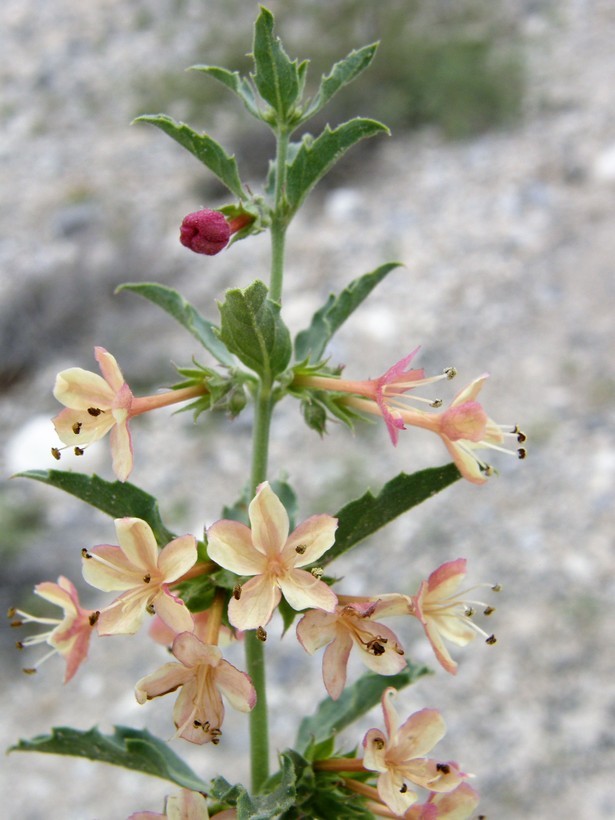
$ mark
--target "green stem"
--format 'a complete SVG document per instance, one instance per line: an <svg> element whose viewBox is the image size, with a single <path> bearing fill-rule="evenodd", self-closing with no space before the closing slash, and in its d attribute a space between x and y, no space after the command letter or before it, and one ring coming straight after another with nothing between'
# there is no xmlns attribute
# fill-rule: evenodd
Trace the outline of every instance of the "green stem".
<svg viewBox="0 0 615 820"><path fill-rule="evenodd" d="M286 192L286 174L287 168L286 164L289 140L289 133L285 127L280 126L277 135L276 176L274 214L272 218L271 233L272 253L269 298L277 302L281 302L284 267L285 236L288 225L288 221L285 215L284 201Z"/></svg>

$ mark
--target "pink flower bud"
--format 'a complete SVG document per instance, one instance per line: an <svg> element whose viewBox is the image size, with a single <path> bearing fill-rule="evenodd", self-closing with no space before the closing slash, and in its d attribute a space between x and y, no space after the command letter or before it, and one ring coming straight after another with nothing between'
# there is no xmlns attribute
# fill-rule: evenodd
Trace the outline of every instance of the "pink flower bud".
<svg viewBox="0 0 615 820"><path fill-rule="evenodd" d="M186 216L181 224L180 233L180 242L185 246L196 253L208 255L215 255L224 249L228 243L231 233L231 229L225 217L221 212L208 209L203 209Z"/></svg>

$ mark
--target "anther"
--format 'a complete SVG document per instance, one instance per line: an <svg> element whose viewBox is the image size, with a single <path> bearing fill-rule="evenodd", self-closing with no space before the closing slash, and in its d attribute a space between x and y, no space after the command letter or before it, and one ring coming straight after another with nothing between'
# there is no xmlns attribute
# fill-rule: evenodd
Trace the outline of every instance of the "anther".
<svg viewBox="0 0 615 820"><path fill-rule="evenodd" d="M527 452L525 448L519 448L517 451L518 458L521 460L525 459L527 455Z"/></svg>
<svg viewBox="0 0 615 820"><path fill-rule="evenodd" d="M437 763L436 766L436 770L440 772L445 775L450 773L450 767L448 764L444 763Z"/></svg>
<svg viewBox="0 0 615 820"><path fill-rule="evenodd" d="M399 791L401 794L405 794L408 790L408 788L407 784L403 783Z"/></svg>
<svg viewBox="0 0 615 820"><path fill-rule="evenodd" d="M91 407L87 409L88 414L92 416L92 417L96 417L100 415L102 412L101 408Z"/></svg>
<svg viewBox="0 0 615 820"><path fill-rule="evenodd" d="M497 639L496 639L495 635L491 635L486 639L485 643L489 645L493 645L497 643Z"/></svg>
<svg viewBox="0 0 615 820"><path fill-rule="evenodd" d="M495 611L495 607L489 606L484 609L483 613L485 616L489 616L490 615Z"/></svg>
<svg viewBox="0 0 615 820"><path fill-rule="evenodd" d="M432 408L438 408L442 406L443 404L443 400L441 399L436 399L429 403Z"/></svg>
<svg viewBox="0 0 615 820"><path fill-rule="evenodd" d="M24 644L20 641L16 641L15 645L16 649L21 650L25 649L24 648Z"/></svg>
<svg viewBox="0 0 615 820"><path fill-rule="evenodd" d="M267 640L267 633L265 629L261 626L258 626L256 630L256 637L259 641L264 642Z"/></svg>
<svg viewBox="0 0 615 820"><path fill-rule="evenodd" d="M373 740L373 744L376 748L378 750L384 749L385 743L381 738L377 738Z"/></svg>
<svg viewBox="0 0 615 820"><path fill-rule="evenodd" d="M89 616L88 621L89 619L90 626L94 627L98 620L100 615L100 611L93 611Z"/></svg>
<svg viewBox="0 0 615 820"><path fill-rule="evenodd" d="M501 584L497 583L497 584L491 586L492 591L497 592L499 592L503 589L502 588Z"/></svg>
<svg viewBox="0 0 615 820"><path fill-rule="evenodd" d="M369 653L374 655L374 656L378 657L384 654L386 650L383 644L386 643L386 639L378 638L379 639L374 639L367 644L366 648Z"/></svg>
<svg viewBox="0 0 615 820"><path fill-rule="evenodd" d="M307 545L301 544L300 544L295 547L295 550L299 555L303 555L307 549Z"/></svg>
<svg viewBox="0 0 615 820"><path fill-rule="evenodd" d="M233 589L232 593L235 600L240 600L242 590L241 585L237 584Z"/></svg>
<svg viewBox="0 0 615 820"><path fill-rule="evenodd" d="M80 456L84 454L84 449L77 446L75 446L74 449L74 453L76 456Z"/></svg>
<svg viewBox="0 0 615 820"><path fill-rule="evenodd" d="M82 426L82 422L75 422L72 426L72 430L75 435L77 435L80 433Z"/></svg>
<svg viewBox="0 0 615 820"><path fill-rule="evenodd" d="M153 602L151 602L147 604L145 608L149 615L155 615L155 608Z"/></svg>
<svg viewBox="0 0 615 820"><path fill-rule="evenodd" d="M16 612L16 608L11 606L7 611L7 613L6 613L8 618L12 618L15 616Z"/></svg>
<svg viewBox="0 0 615 820"><path fill-rule="evenodd" d="M59 461L61 458L61 453L59 449L55 447L51 447L51 453L54 458Z"/></svg>
<svg viewBox="0 0 615 820"><path fill-rule="evenodd" d="M82 548L81 552L82 558L86 559L90 559L93 557L91 553L90 554L86 548Z"/></svg>
<svg viewBox="0 0 615 820"><path fill-rule="evenodd" d="M151 575L152 574L148 573L143 576L143 583L148 584L151 582Z"/></svg>
<svg viewBox="0 0 615 820"><path fill-rule="evenodd" d="M23 667L22 672L28 675L32 675L36 673L37 672L36 668L24 668Z"/></svg>
<svg viewBox="0 0 615 820"><path fill-rule="evenodd" d="M465 610L465 613L466 617L470 618L474 616L475 611L473 607L467 606Z"/></svg>
<svg viewBox="0 0 615 820"><path fill-rule="evenodd" d="M195 728L199 728L203 725L202 724L199 720L195 719L193 721L193 727Z"/></svg>
<svg viewBox="0 0 615 820"><path fill-rule="evenodd" d="M324 570L323 569L319 567L315 567L310 570L311 574L317 579L320 579L323 575L324 574Z"/></svg>
<svg viewBox="0 0 615 820"><path fill-rule="evenodd" d="M443 374L447 376L447 379L451 380L451 379L455 378L457 374L457 369L453 366L449 366L443 370Z"/></svg>

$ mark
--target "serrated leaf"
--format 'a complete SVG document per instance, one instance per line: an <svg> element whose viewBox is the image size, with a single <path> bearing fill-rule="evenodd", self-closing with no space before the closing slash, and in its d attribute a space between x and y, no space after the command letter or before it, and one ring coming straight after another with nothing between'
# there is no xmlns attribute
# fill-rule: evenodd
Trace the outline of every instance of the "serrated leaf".
<svg viewBox="0 0 615 820"><path fill-rule="evenodd" d="M383 265L374 270L352 281L339 295L331 294L325 304L313 316L310 326L298 334L295 340L295 358L299 361L310 359L315 362L321 358L328 343L334 334L345 321L361 304L377 285L393 270L402 264L397 262L391 262Z"/></svg>
<svg viewBox="0 0 615 820"><path fill-rule="evenodd" d="M142 115L136 118L134 122L145 122L155 126L167 134L196 157L202 163L239 199L249 199L248 195L242 186L235 157L226 153L220 144L206 133L199 133L183 122L179 122L164 114L156 115Z"/></svg>
<svg viewBox="0 0 615 820"><path fill-rule="evenodd" d="M139 488L127 482L108 482L95 475L90 476L85 474L55 470L32 470L17 474L18 476L35 480L62 490L84 501L114 518L129 517L137 517L147 522L151 528L158 544L164 546L176 536L164 526L161 519L156 499Z"/></svg>
<svg viewBox="0 0 615 820"><path fill-rule="evenodd" d="M261 281L257 281L244 290L232 289L226 292L224 303L219 304L221 319L220 338L230 352L234 354L249 368L260 375L266 384L271 384L274 378L286 368L290 359L292 346L289 332L280 315L280 306L268 298L266 286Z"/></svg>
<svg viewBox="0 0 615 820"><path fill-rule="evenodd" d="M115 292L125 290L136 293L160 307L179 322L186 329L222 364L229 367L233 367L236 363L224 344L220 340L216 334L217 327L206 319L180 294L172 288L155 283L126 283L119 286Z"/></svg>
<svg viewBox="0 0 615 820"><path fill-rule="evenodd" d="M354 80L371 62L375 54L378 44L374 43L352 51L343 59L334 64L329 74L321 78L319 89L305 109L300 122L305 122L324 107L340 89Z"/></svg>
<svg viewBox="0 0 615 820"><path fill-rule="evenodd" d="M260 120L261 118L253 89L248 79L244 77L237 71L232 72L224 68L215 66L203 65L199 64L191 67L191 70L196 70L214 78L235 93L241 100L248 111L255 117Z"/></svg>
<svg viewBox="0 0 615 820"><path fill-rule="evenodd" d="M296 792L296 777L295 763L290 753L284 751L281 755L281 769L266 785L266 793L251 796L242 784L231 785L222 777L217 777L212 781L209 794L215 799L227 804L236 806L238 820L269 820L280 815L295 804Z"/></svg>
<svg viewBox="0 0 615 820"><path fill-rule="evenodd" d="M334 545L319 561L319 566L325 566L358 543L403 513L439 492L462 477L453 463L446 466L422 470L410 475L401 473L385 485L376 497L369 490L362 496L344 506L337 514L338 526Z"/></svg>
<svg viewBox="0 0 615 820"><path fill-rule="evenodd" d="M41 735L28 740L20 740L17 745L11 747L9 751L26 751L74 756L107 763L138 771L170 781L184 788L196 791L207 791L210 785L199 778L170 748L167 743L152 735L146 730L139 730L121 726L114 726L114 735L104 735L96 728L85 731L64 727L53 728L51 735Z"/></svg>
<svg viewBox="0 0 615 820"><path fill-rule="evenodd" d="M261 6L260 13L255 23L254 32L253 55L255 65L254 82L259 93L277 115L276 120L280 123L288 123L301 90L305 68L303 63L300 73L296 60L291 61L284 49L279 38L274 35L274 18L269 10Z"/></svg>
<svg viewBox="0 0 615 820"><path fill-rule="evenodd" d="M310 135L305 135L295 156L288 166L286 192L290 215L294 214L310 191L316 184L350 147L362 140L380 133L389 133L388 128L375 120L360 118L355 118L331 130L328 124L322 133L314 140Z"/></svg>
<svg viewBox="0 0 615 820"><path fill-rule="evenodd" d="M366 673L357 682L345 688L339 699L335 701L330 698L324 699L318 706L314 715L304 718L300 725L296 745L298 751L305 751L312 743L321 743L348 726L368 711L380 701L382 694L387 687L392 686L399 690L413 683L419 678L431 672L426 666L408 663L407 667L397 675L389 676L378 675L372 672Z"/></svg>

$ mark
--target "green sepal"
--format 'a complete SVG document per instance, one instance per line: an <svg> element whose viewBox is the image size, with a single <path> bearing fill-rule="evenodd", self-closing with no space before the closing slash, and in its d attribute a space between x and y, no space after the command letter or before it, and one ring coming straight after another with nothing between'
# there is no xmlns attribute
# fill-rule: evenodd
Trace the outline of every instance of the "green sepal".
<svg viewBox="0 0 615 820"><path fill-rule="evenodd" d="M135 517L144 520L151 528L159 546L163 546L176 537L173 533L164 526L160 516L157 500L139 488L127 482L108 482L93 474L92 476L73 472L54 470L30 470L16 475L35 480L62 490L84 501L114 518Z"/></svg>
<svg viewBox="0 0 615 820"><path fill-rule="evenodd" d="M172 138L191 153L217 177L237 199L245 200L249 199L249 195L242 185L235 157L228 154L219 143L206 133L199 133L183 122L178 122L168 115L159 114L155 115L142 115L136 118L133 122L144 122L154 125Z"/></svg>
<svg viewBox="0 0 615 820"><path fill-rule="evenodd" d="M253 57L255 68L253 81L262 99L270 105L271 111L261 112L261 119L273 125L288 125L299 119L297 106L305 81L305 73L307 66L305 62L298 66L297 60L291 61L284 49L279 38L274 35L274 17L269 10L261 6L260 13L254 25Z"/></svg>
<svg viewBox="0 0 615 820"><path fill-rule="evenodd" d="M102 734L98 728L82 731L67 727L57 727L52 729L50 735L40 735L28 740L20 740L16 745L11 747L9 751L25 751L75 756L103 762L144 773L170 781L181 787L195 791L207 792L210 784L202 780L171 750L167 742L156 737L145 730L139 730L121 726L115 726L113 735Z"/></svg>
<svg viewBox="0 0 615 820"><path fill-rule="evenodd" d="M289 332L280 315L280 305L269 299L267 287L258 280L245 289L231 289L226 292L224 302L219 304L221 319L220 340L230 352L234 354L249 368L261 376L265 383L271 385L276 376L284 371L291 357L292 347Z"/></svg>
<svg viewBox="0 0 615 820"><path fill-rule="evenodd" d="M191 612L196 613L209 609L213 601L216 590L218 586L213 579L213 574L198 577L181 583L174 588Z"/></svg>
<svg viewBox="0 0 615 820"><path fill-rule="evenodd" d="M300 122L305 122L324 107L340 89L354 80L372 61L379 43L374 43L352 51L346 57L334 64L329 74L322 76L319 89L303 110Z"/></svg>
<svg viewBox="0 0 615 820"><path fill-rule="evenodd" d="M190 70L198 71L214 78L225 86L238 96L250 114L261 121L261 115L255 93L253 87L248 78L243 77L237 70L233 72L221 67L199 64L190 67Z"/></svg>
<svg viewBox="0 0 615 820"><path fill-rule="evenodd" d="M410 475L403 472L385 484L377 497L369 490L362 496L344 506L336 515L338 519L335 542L332 548L325 553L319 562L323 567L403 513L441 491L459 479L461 475L455 465L451 463L446 466L422 470Z"/></svg>
<svg viewBox="0 0 615 820"><path fill-rule="evenodd" d="M133 292L147 299L161 308L174 318L198 340L220 363L228 367L234 366L236 362L217 335L217 327L206 319L180 294L175 290L167 286L155 283L124 283L117 288L116 292L125 290Z"/></svg>
<svg viewBox="0 0 615 820"><path fill-rule="evenodd" d="M357 309L377 285L392 271L402 265L398 262L391 262L378 267L378 268L355 279L338 294L330 294L325 304L313 315L310 326L297 335L294 343L295 351L295 358L300 361L309 359L313 362L317 362L321 358L330 339L351 314Z"/></svg>
<svg viewBox="0 0 615 820"><path fill-rule="evenodd" d="M304 136L294 157L288 164L286 194L289 218L295 213L313 187L343 155L352 146L362 140L380 133L389 133L388 127L377 121L365 118L354 118L332 130L328 125L315 140L309 133Z"/></svg>
<svg viewBox="0 0 615 820"><path fill-rule="evenodd" d="M421 677L432 673L427 667L408 662L406 668L396 675L388 676L378 675L372 672L365 673L359 680L344 689L339 699L335 701L328 697L320 702L314 714L303 719L300 725L295 746L300 751L304 751L312 744L325 741L358 719L379 702L385 689L391 686L398 690L414 683Z"/></svg>

